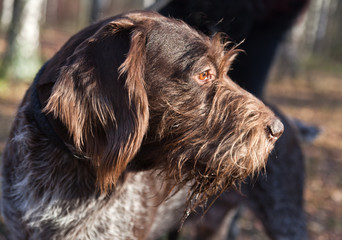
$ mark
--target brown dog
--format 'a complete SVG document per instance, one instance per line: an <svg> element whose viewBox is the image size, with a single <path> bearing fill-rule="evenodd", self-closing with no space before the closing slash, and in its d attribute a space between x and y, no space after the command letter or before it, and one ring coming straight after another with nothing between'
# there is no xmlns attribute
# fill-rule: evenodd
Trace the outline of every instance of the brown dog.
<svg viewBox="0 0 342 240"><path fill-rule="evenodd" d="M133 12L105 20L86 28L71 38L40 71L21 104L4 153L2 174L3 180L2 213L13 239L154 239L180 220L184 214L205 201L208 197L231 186L264 167L268 155L277 139L283 131L283 125L263 103L233 83L226 74L238 50L232 48L227 52L219 34L210 39L180 21L166 18L151 12Z"/></svg>

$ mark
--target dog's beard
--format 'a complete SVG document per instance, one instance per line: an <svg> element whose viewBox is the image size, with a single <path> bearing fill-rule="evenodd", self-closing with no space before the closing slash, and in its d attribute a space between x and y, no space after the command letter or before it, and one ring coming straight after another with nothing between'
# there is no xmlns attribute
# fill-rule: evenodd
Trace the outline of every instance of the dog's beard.
<svg viewBox="0 0 342 240"><path fill-rule="evenodd" d="M266 130L267 120L270 112L264 105L245 95L237 93L221 86L213 86L205 93L201 92L196 94L201 97L192 99L177 95L170 97L174 101L169 101L159 117L161 120L159 126L156 130L156 135L164 142L161 146L163 154L166 158L164 162L160 164L160 169L166 179L174 181L176 190L189 185L189 190L187 198L187 208L184 219L186 218L187 214L193 211L199 206L204 206L209 197L218 195L231 187L238 188L240 183L248 177L264 169L268 155L273 148L274 141L269 140Z"/></svg>
<svg viewBox="0 0 342 240"><path fill-rule="evenodd" d="M167 178L171 178L175 183L175 188L179 189L185 186L189 187L186 203L186 210L183 217L183 221L185 220L189 213L193 212L198 207L208 208L207 201L212 196L218 196L226 190L230 188L239 189L240 183L244 181L248 176L252 176L265 168L266 163L266 159L273 146L272 144L269 144L265 147L261 148L258 146L260 141L256 141L252 144L240 143L240 147L237 143L230 146L230 150L225 150L228 152L219 152L211 156L195 159L196 158L182 159L176 158L171 160L169 155L169 168L162 170ZM251 139L249 142L253 142Z"/></svg>

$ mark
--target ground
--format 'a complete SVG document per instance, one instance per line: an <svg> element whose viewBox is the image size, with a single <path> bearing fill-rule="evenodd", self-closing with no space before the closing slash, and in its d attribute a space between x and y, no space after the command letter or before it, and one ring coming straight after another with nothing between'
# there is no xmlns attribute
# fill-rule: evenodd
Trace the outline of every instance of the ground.
<svg viewBox="0 0 342 240"><path fill-rule="evenodd" d="M268 101L276 105L288 116L299 119L306 123L314 125L320 128L321 132L317 139L311 144L302 144L305 155L306 169L305 206L306 213L307 212L309 239L316 240L335 240L342 239L342 126L342 87L341 74L335 73L328 73L321 70L317 72L311 69L309 74L308 72L295 79L287 78L280 81L270 80L266 93ZM251 239L267 239L262 232L262 227L261 223L257 221L251 213L247 212L240 222L241 232L238 240Z"/></svg>
<svg viewBox="0 0 342 240"><path fill-rule="evenodd" d="M311 144L303 144L303 148L306 158L306 171L305 208L307 212L309 239L316 240L333 240L342 239L342 126L341 122L342 116L342 71L326 71L321 66L317 68L313 67L301 72L296 78L283 78L279 80L271 79L266 90L266 97L268 101L278 106L287 116L296 118L306 123L314 125L321 129L321 135ZM0 80L0 159L10 127L18 105L28 85L24 83L6 83ZM261 225L248 210L239 222L241 230L238 240L250 239L257 240L266 238ZM59 48L67 37L61 33L49 32L43 40L43 53L45 58L49 57ZM3 226L0 225L0 240L4 238ZM3 42L0 40L0 51L4 51Z"/></svg>
<svg viewBox="0 0 342 240"><path fill-rule="evenodd" d="M308 215L308 221L309 239L326 240L333 240L342 239L342 129L342 83L341 79L342 75L337 73L327 73L317 72L311 68L310 72L298 79L288 79L281 82L271 82L268 88L267 95L270 100L277 105L288 115L317 126L321 129L321 133L313 144L304 144L303 147L306 159L306 167L307 175L305 193L305 208Z"/></svg>

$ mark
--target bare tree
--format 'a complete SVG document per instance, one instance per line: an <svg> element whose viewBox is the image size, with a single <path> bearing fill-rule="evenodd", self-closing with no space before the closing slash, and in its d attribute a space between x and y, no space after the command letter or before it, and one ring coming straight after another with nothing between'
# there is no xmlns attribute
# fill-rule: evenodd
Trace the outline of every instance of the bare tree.
<svg viewBox="0 0 342 240"><path fill-rule="evenodd" d="M90 22L94 22L98 20L99 18L101 5L100 1L102 0L93 0L91 1L90 14Z"/></svg>
<svg viewBox="0 0 342 240"><path fill-rule="evenodd" d="M89 20L88 23L92 23L98 21L102 16L103 10L109 5L110 1L108 0L90 0L89 9L91 11L87 11L84 13L89 13L88 20ZM88 1L83 1L86 2ZM85 4L84 2L83 4Z"/></svg>
<svg viewBox="0 0 342 240"><path fill-rule="evenodd" d="M23 79L31 79L38 69L41 63L40 58L39 45L40 47L40 22L44 0L14 0L13 7L12 18L7 31L7 49L3 60L1 64L1 73L2 77L22 80Z"/></svg>
<svg viewBox="0 0 342 240"><path fill-rule="evenodd" d="M2 30L7 29L8 25L10 24L10 20L12 19L13 8L14 0L3 0L2 5L1 22L1 28Z"/></svg>

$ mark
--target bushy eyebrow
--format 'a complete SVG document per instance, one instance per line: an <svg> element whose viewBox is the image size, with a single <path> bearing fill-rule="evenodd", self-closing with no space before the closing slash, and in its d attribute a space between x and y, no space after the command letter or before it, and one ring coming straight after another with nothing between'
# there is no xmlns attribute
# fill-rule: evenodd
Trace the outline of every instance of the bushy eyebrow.
<svg viewBox="0 0 342 240"><path fill-rule="evenodd" d="M196 74L200 73L209 69L213 71L214 75L217 75L218 69L215 63L216 62L211 61L211 60L208 56L204 56L194 63L193 67L191 72L192 72L193 75Z"/></svg>

